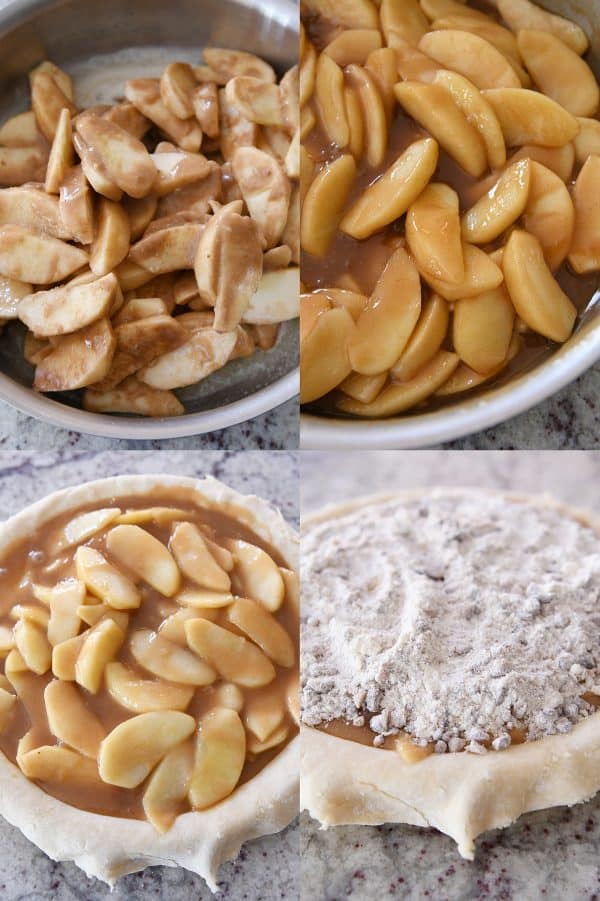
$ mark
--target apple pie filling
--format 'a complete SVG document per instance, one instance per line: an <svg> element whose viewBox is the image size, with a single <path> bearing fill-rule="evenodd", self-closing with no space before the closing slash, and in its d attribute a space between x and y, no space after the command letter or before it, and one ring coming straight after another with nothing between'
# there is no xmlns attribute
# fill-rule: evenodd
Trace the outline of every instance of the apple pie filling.
<svg viewBox="0 0 600 901"><path fill-rule="evenodd" d="M298 578L276 551L264 542L230 510L195 506L184 491L172 488L148 497L116 498L106 506L90 505L52 519L26 540L14 545L0 563L0 750L31 780L57 799L85 810L115 816L149 820L158 832L166 832L182 812L207 809L224 800L267 765L298 732Z"/></svg>

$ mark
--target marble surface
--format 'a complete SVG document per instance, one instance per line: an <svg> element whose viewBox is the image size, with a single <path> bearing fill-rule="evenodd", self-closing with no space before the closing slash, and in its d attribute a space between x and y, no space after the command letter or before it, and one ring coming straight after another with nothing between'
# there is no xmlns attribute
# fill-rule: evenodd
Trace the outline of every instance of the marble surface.
<svg viewBox="0 0 600 901"><path fill-rule="evenodd" d="M462 861L451 839L433 830L397 825L374 827L338 827L323 831L305 813L301 820L301 864L303 897L316 901L338 901L349 896L360 901L388 898L440 901L597 901L600 897L600 795L585 804L528 814L508 829L492 831L478 839L475 862ZM476 452L431 450L426 452L402 451L347 453L343 458L326 452L301 452L301 508L303 514L328 504L377 492L439 486L473 486L550 493L568 502L600 512L600 452Z"/></svg>
<svg viewBox="0 0 600 901"><path fill-rule="evenodd" d="M114 451L82 451L78 448L65 448L37 454L0 451L0 508L3 516L8 516L55 489L112 474L164 472L195 476L211 474L244 493L255 493L275 504L295 527L298 520L298 454L293 452L171 451L118 452ZM156 867L122 878L113 893L103 882L87 878L74 864L53 862L0 817L0 900L11 901L51 899L55 901L98 901L109 897L118 901L205 901L214 897L201 878L184 870ZM277 901L296 901L299 897L299 829L296 821L282 833L246 843L236 861L224 865L220 871L216 899L223 901Z"/></svg>
<svg viewBox="0 0 600 901"><path fill-rule="evenodd" d="M181 438L140 441L104 438L61 429L23 414L4 402L0 401L0 449L33 450L41 448L56 450L76 449L81 452L117 449L123 450L168 449L234 449L252 448L274 450L298 447L298 402L296 398L250 421L208 434Z"/></svg>
<svg viewBox="0 0 600 901"><path fill-rule="evenodd" d="M443 446L449 449L477 449L481 450L498 449L592 449L600 445L600 365L596 365L573 383L552 397L524 413L485 431L450 442Z"/></svg>

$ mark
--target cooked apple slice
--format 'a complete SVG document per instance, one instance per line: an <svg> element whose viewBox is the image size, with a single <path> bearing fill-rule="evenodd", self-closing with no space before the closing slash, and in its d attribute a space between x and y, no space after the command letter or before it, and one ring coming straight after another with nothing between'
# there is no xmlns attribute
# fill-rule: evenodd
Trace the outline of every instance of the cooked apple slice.
<svg viewBox="0 0 600 901"><path fill-rule="evenodd" d="M71 112L66 108L61 111L50 153L45 182L45 192L57 195L70 167L74 164L74 153L72 139Z"/></svg>
<svg viewBox="0 0 600 901"><path fill-rule="evenodd" d="M178 604L187 606L193 608L198 608L198 615L204 616L207 610L216 610L220 608L228 606L233 600L233 596L229 590L225 591L204 589L186 589L177 595L176 599Z"/></svg>
<svg viewBox="0 0 600 901"><path fill-rule="evenodd" d="M43 675L51 667L52 650L45 633L39 626L30 619L22 618L16 624L13 631L15 644L25 663L27 668L38 675Z"/></svg>
<svg viewBox="0 0 600 901"><path fill-rule="evenodd" d="M569 253L569 263L577 273L582 274L600 270L600 211L597 201L600 182L600 156L590 155L578 176L575 186L573 195L576 217L572 244Z"/></svg>
<svg viewBox="0 0 600 901"><path fill-rule="evenodd" d="M335 404L340 411L362 417L381 418L392 416L410 409L430 397L452 374L458 365L459 357L455 354L440 350L426 365L422 367L411 380L400 383L392 383L382 390L372 403L364 404L347 397L339 399Z"/></svg>
<svg viewBox="0 0 600 901"><path fill-rule="evenodd" d="M229 621L243 632L269 656L274 662L283 667L292 667L296 658L293 642L286 631L266 609L263 605L246 598L237 598L228 609L227 616Z"/></svg>
<svg viewBox="0 0 600 901"><path fill-rule="evenodd" d="M316 319L312 328L302 341L301 348L300 381L300 393L301 403L309 403L323 396L337 386L351 373L352 369L346 346L347 341L355 330L355 322L346 309L329 309L324 311ZM305 308L302 303L301 311Z"/></svg>
<svg viewBox="0 0 600 901"><path fill-rule="evenodd" d="M198 657L187 648L183 648L158 633L147 630L138 630L132 636L130 642L130 650L137 663L154 675L168 682L186 685L208 685L215 681L216 673L208 663Z"/></svg>
<svg viewBox="0 0 600 901"><path fill-rule="evenodd" d="M0 733L6 728L17 700L16 694L14 694L5 687L0 687Z"/></svg>
<svg viewBox="0 0 600 901"><path fill-rule="evenodd" d="M89 592L111 607L120 610L137 609L140 605L142 597L134 582L108 562L104 556L96 549L82 545L77 550L75 554L75 560L78 579L84 582Z"/></svg>
<svg viewBox="0 0 600 901"><path fill-rule="evenodd" d="M285 708L279 691L267 691L257 695L248 697L243 716L245 727L260 741L265 741L274 731L280 727L285 715Z"/></svg>
<svg viewBox="0 0 600 901"><path fill-rule="evenodd" d="M170 548L183 574L205 588L220 591L229 591L231 582L228 575L220 566L211 553L202 535L196 526L190 523L179 523L175 528L171 537Z"/></svg>
<svg viewBox="0 0 600 901"><path fill-rule="evenodd" d="M365 156L370 166L377 167L383 164L387 148L388 138L388 127L386 111L383 98L375 77L364 67L352 64L345 69L346 82L355 90L359 100L364 124L365 148Z"/></svg>
<svg viewBox="0 0 600 901"><path fill-rule="evenodd" d="M421 288L418 270L413 261L403 249L399 248L390 257L365 307L357 320L355 332L348 338L347 345L349 359L353 371L367 375L375 375L387 370L396 362L406 345L418 320L421 308ZM402 302L397 302L400 295Z"/></svg>
<svg viewBox="0 0 600 901"><path fill-rule="evenodd" d="M600 101L600 90L594 74L587 64L559 38L547 31L523 29L518 34L518 44L521 55L539 90L550 97L575 116L592 116L597 112Z"/></svg>
<svg viewBox="0 0 600 901"><path fill-rule="evenodd" d="M428 138L414 142L408 147L382 176L366 188L341 221L340 229L355 238L361 240L369 237L403 215L422 192L430 181L438 162L438 143L434 140ZM306 215L306 202L303 213Z"/></svg>
<svg viewBox="0 0 600 901"><path fill-rule="evenodd" d="M484 22L490 19L488 16L479 10L471 7L466 8L464 0L420 0L420 5L428 18L433 21L448 15L465 14L467 11L470 17L476 18Z"/></svg>
<svg viewBox="0 0 600 901"><path fill-rule="evenodd" d="M456 30L441 30L427 33L422 38L419 44L419 49L446 69L455 71L469 79L478 89L495 88L521 88L521 81L506 58L491 44L478 35L466 31Z"/></svg>
<svg viewBox="0 0 600 901"><path fill-rule="evenodd" d="M485 145L489 163L492 169L500 169L506 164L506 148L501 127L494 110L475 85L462 75L455 72L440 69L434 76L434 83L444 87L451 95L457 106L466 117L468 122L477 130Z"/></svg>
<svg viewBox="0 0 600 901"><path fill-rule="evenodd" d="M431 134L456 162L469 174L476 178L480 178L487 166L486 150L480 135L457 106L451 94L438 84L424 84L417 82L403 82L395 86L395 93L398 101L408 114L428 130Z"/></svg>
<svg viewBox="0 0 600 901"><path fill-rule="evenodd" d="M268 610L272 612L277 611L283 602L285 591L283 580L279 568L268 554L260 548L250 543L240 540L229 540L226 545L233 556L235 564L234 570L236 586L239 594L253 599L260 602Z"/></svg>
<svg viewBox="0 0 600 901"><path fill-rule="evenodd" d="M82 543L101 531L122 513L119 507L108 507L80 514L67 523L58 544L59 549L71 547Z"/></svg>
<svg viewBox="0 0 600 901"><path fill-rule="evenodd" d="M101 722L89 709L77 688L71 683L59 680L50 681L44 691L44 701L50 730L54 736L85 756L96 759L101 741L105 738L106 732Z"/></svg>
<svg viewBox="0 0 600 901"><path fill-rule="evenodd" d="M559 176L549 169L539 163L531 162L531 182L527 205L525 209L523 222L525 230L537 237L542 247L547 264L552 271L557 270L566 258L571 247L575 225L575 209L568 189Z"/></svg>
<svg viewBox="0 0 600 901"><path fill-rule="evenodd" d="M246 754L246 735L243 725L237 712L227 708L217 708L203 716L199 723L195 760L189 788L189 802L193 809L202 810L207 808L229 796L237 785L244 766Z"/></svg>
<svg viewBox="0 0 600 901"><path fill-rule="evenodd" d="M19 319L38 336L44 337L68 334L77 331L107 315L112 305L117 283L116 277L111 273L86 284L68 285L31 294L20 301L17 310Z"/></svg>
<svg viewBox="0 0 600 901"><path fill-rule="evenodd" d="M323 53L318 56L316 69L315 84L315 95L322 125L329 141L341 149L347 146L349 138L349 132L344 103L344 72L331 56Z"/></svg>
<svg viewBox="0 0 600 901"><path fill-rule="evenodd" d="M125 87L125 96L143 115L157 126L176 144L184 150L192 152L199 152L202 140L202 132L197 122L192 118L184 120L178 118L166 107L161 97L159 80L152 78L141 78L127 81Z"/></svg>
<svg viewBox="0 0 600 901"><path fill-rule="evenodd" d="M276 82L276 76L272 67L265 61L254 54L245 51L211 47L203 50L204 61L211 71L210 81L214 80L213 75L217 74L219 83L225 84L231 78L244 75L257 78L269 82Z"/></svg>
<svg viewBox="0 0 600 901"><path fill-rule="evenodd" d="M417 47L420 40L429 29L429 23L417 0L382 0L380 10L381 28L388 46L393 46L394 36L398 36Z"/></svg>
<svg viewBox="0 0 600 901"><path fill-rule="evenodd" d="M435 356L440 349L447 333L449 318L448 302L434 294L427 301L423 307L421 315L408 343L398 360L390 370L390 374L395 381L404 382L411 380L423 366ZM365 403L371 402L379 394L378 390L374 396L367 399L362 397L356 398Z"/></svg>
<svg viewBox="0 0 600 901"><path fill-rule="evenodd" d="M138 673L116 661L107 664L105 670L106 688L115 701L128 710L139 713L161 710L185 710L188 706L194 693L194 686L174 683L161 680L143 680Z"/></svg>
<svg viewBox="0 0 600 901"><path fill-rule="evenodd" d="M552 33L578 54L583 55L588 48L589 42L584 31L577 23L546 11L529 0L497 0L498 10L503 19L515 33L523 29L533 29Z"/></svg>
<svg viewBox="0 0 600 901"><path fill-rule="evenodd" d="M181 62L174 62L169 64L163 72L160 81L160 93L163 102L173 115L180 119L185 120L190 118L195 114L191 98L191 94L197 84L193 69L189 64Z"/></svg>
<svg viewBox="0 0 600 901"><path fill-rule="evenodd" d="M168 753L158 765L152 775L144 792L143 801L144 812L148 820L161 835L168 831L175 821L181 810L181 802L187 797L194 764L194 750L193 745L190 741L186 741Z"/></svg>
<svg viewBox="0 0 600 901"><path fill-rule="evenodd" d="M150 193L156 180L156 168L151 157L146 148L141 142L115 123L102 118L91 115L77 118L76 130L86 144L91 147L105 168L109 178L117 184L125 193L135 198L141 198Z"/></svg>
<svg viewBox="0 0 600 901"><path fill-rule="evenodd" d="M75 664L75 681L92 694L97 694L102 684L105 666L113 659L120 648L125 638L125 631L110 617L101 621L91 630L87 634L83 643Z"/></svg>
<svg viewBox="0 0 600 901"><path fill-rule="evenodd" d="M352 63L364 65L369 54L382 46L382 38L379 29L347 29L338 34L328 43L323 52L332 58L342 68Z"/></svg>
<svg viewBox="0 0 600 901"><path fill-rule="evenodd" d="M435 393L435 397L445 397L471 390L489 381L503 370L511 360L515 358L522 348L523 342L519 335L513 335L506 358L493 370L486 374L479 373L461 361L449 378Z"/></svg>
<svg viewBox="0 0 600 901"><path fill-rule="evenodd" d="M123 191L109 176L105 165L98 155L94 152L94 148L87 144L76 131L73 135L73 144L81 162L81 168L86 178L96 193L116 202L120 201L123 195Z"/></svg>
<svg viewBox="0 0 600 901"><path fill-rule="evenodd" d="M459 284L452 283L424 274L425 279L433 290L442 297L449 301L455 301L461 299L474 297L498 287L503 281L503 273L499 266L493 261L489 255L477 247L469 244L463 244L463 250L465 265L465 277L463 282Z"/></svg>
<svg viewBox="0 0 600 901"><path fill-rule="evenodd" d="M188 186L205 178L211 173L212 167L210 161L200 154L194 154L176 150L172 152L156 152L150 156L158 172L158 176L154 186L154 192L157 196L162 197L178 189Z"/></svg>
<svg viewBox="0 0 600 901"><path fill-rule="evenodd" d="M106 547L110 554L136 574L138 578L146 582L166 597L172 597L179 589L181 577L177 564L164 544L145 530L135 525L122 524L111 529L106 536Z"/></svg>
<svg viewBox="0 0 600 901"><path fill-rule="evenodd" d="M261 324L279 323L299 316L299 270L295 267L284 269L271 271L263 274L258 289L252 297L248 308L241 318L244 323Z"/></svg>
<svg viewBox="0 0 600 901"><path fill-rule="evenodd" d="M275 670L270 660L256 645L244 638L203 618L187 620L184 626L189 646L201 657L209 663L223 678L245 687L258 687L270 683L275 677Z"/></svg>
<svg viewBox="0 0 600 901"><path fill-rule="evenodd" d="M260 741L251 735L248 736L248 741L247 752L249 760L253 760L256 756L281 744L287 738L289 731L288 724L284 723L270 734L264 741Z"/></svg>
<svg viewBox="0 0 600 901"><path fill-rule="evenodd" d="M454 350L467 365L479 372L485 374L495 370L506 358L512 336L515 314L513 306L505 286L501 285L494 290L470 299L457 301L454 306L453 327L453 340Z"/></svg>
<svg viewBox="0 0 600 901"><path fill-rule="evenodd" d="M304 251L320 259L326 255L333 239L345 204L356 177L356 164L352 155L344 154L331 163L326 163L314 179L308 190L304 203L301 221L301 241Z"/></svg>
<svg viewBox="0 0 600 901"><path fill-rule="evenodd" d="M357 373L352 373L338 385L340 391L352 398L365 403L370 403L376 398L387 381L388 372L372 376L367 376Z"/></svg>
<svg viewBox="0 0 600 901"><path fill-rule="evenodd" d="M429 83L433 82L436 74L441 68L438 63L397 35L393 39L393 48L397 56L398 74L402 80Z"/></svg>
<svg viewBox="0 0 600 901"><path fill-rule="evenodd" d="M21 753L17 760L22 771L29 779L55 783L68 783L88 788L92 784L99 782L96 762L80 754L76 751L60 745L43 745Z"/></svg>
<svg viewBox="0 0 600 901"><path fill-rule="evenodd" d="M35 389L41 391L62 391L85 387L102 379L109 370L116 346L116 338L108 320L101 319L80 330L58 338L51 351L41 359L36 368L34 383Z"/></svg>
<svg viewBox="0 0 600 901"><path fill-rule="evenodd" d="M549 148L531 145L525 145L513 154L509 161L509 165L521 159L529 159L533 162L537 162L554 172L566 183L570 181L575 160L575 152L574 143L569 143L559 148Z"/></svg>
<svg viewBox="0 0 600 901"><path fill-rule="evenodd" d="M50 600L50 616L47 626L47 636L51 645L55 646L77 635L81 625L78 609L85 602L85 585L80 581L73 579L68 579L58 583L51 589Z"/></svg>
<svg viewBox="0 0 600 901"><path fill-rule="evenodd" d="M133 788L142 783L158 762L175 747L184 741L194 732L196 725L194 718L181 711L162 711L143 713L128 719L116 726L102 742L98 759L99 773L104 782L126 788Z"/></svg>
<svg viewBox="0 0 600 901"><path fill-rule="evenodd" d="M460 283L464 278L465 273L459 213L459 198L455 191L446 184L438 183L431 183L412 204L407 213L405 228L406 240L419 270L451 282Z"/></svg>
<svg viewBox="0 0 600 901"><path fill-rule="evenodd" d="M462 12L445 15L434 20L432 24L431 30L455 30L471 32L486 40L505 56L518 74L520 69L524 77L520 79L524 87L530 85L530 80L522 68L520 56L516 38L510 30L501 26L490 17L485 19L477 15L473 15L473 10L464 6Z"/></svg>
<svg viewBox="0 0 600 901"><path fill-rule="evenodd" d="M506 283L511 299L518 315L532 330L550 339L561 343L567 340L572 331L577 313L576 309L554 278L545 261L541 245L536 237L521 230L516 230L511 234L504 251L503 266Z"/></svg>
<svg viewBox="0 0 600 901"><path fill-rule="evenodd" d="M55 238L38 234L16 225L2 225L0 229L0 275L34 284L48 284L61 281L86 264L89 258L84 251Z"/></svg>
<svg viewBox="0 0 600 901"><path fill-rule="evenodd" d="M502 174L496 184L462 217L462 233L464 240L473 244L487 244L493 242L521 216L528 202L531 179L531 168L529 160L520 160L508 167Z"/></svg>
<svg viewBox="0 0 600 901"><path fill-rule="evenodd" d="M517 146L529 143L550 147L561 147L573 140L580 131L578 120L553 100L537 91L506 88L496 88L484 91L484 96L491 104L499 120L507 146Z"/></svg>

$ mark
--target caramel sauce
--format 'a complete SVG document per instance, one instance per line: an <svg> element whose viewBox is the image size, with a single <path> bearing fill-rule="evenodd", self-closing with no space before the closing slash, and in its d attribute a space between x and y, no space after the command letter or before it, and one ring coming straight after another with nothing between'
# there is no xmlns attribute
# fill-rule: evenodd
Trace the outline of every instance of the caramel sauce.
<svg viewBox="0 0 600 901"><path fill-rule="evenodd" d="M303 290L308 292L332 287L350 288L353 283L362 294L370 295L388 259L403 239L405 221L403 217L365 240L357 240L337 230L325 259L318 259L302 250L301 267ZM364 158L357 163L357 176L345 208L349 209L367 187L379 178L413 142L431 135L396 105L389 131L387 153L380 167L370 167ZM529 330L523 336L523 347L515 358L496 376L487 380L480 388L445 398L429 398L419 409L433 410L454 404L458 400L487 391L490 386L504 384L517 374L527 372L552 355L559 345ZM481 195L481 181L488 182L491 188L500 175L501 170L486 173L481 180L469 176L440 146L438 166L430 181L447 183L459 195L461 215L472 206ZM563 290L571 299L580 314L584 312L600 288L600 273L576 275L566 262L553 274ZM340 149L329 141L320 122L316 99L313 95L309 103L316 120L315 126L303 141L304 146L319 168L349 151ZM319 53L342 29L314 15L303 20L307 35ZM334 408L335 395L329 395L306 406L311 412L339 417L347 415ZM496 9L484 0L472 0L465 6L477 8L507 28ZM484 245L480 248L489 253L502 245L506 239L502 238L490 245ZM422 298L424 303L432 292L422 279ZM576 161L569 186L573 186L581 167ZM451 325L443 349L451 350ZM519 148L507 148L508 160Z"/></svg>
<svg viewBox="0 0 600 901"><path fill-rule="evenodd" d="M75 577L75 566L72 560L76 546L57 556L52 549L64 526L78 514L103 507L119 506L122 511L142 509L152 506L168 506L186 510L186 521L194 523L209 537L219 543L228 538L244 540L258 546L268 553L279 566L289 568L283 557L239 519L248 519L248 512L234 506L220 510L194 505L187 490L174 487L163 491L154 489L151 496L115 497L80 507L47 522L29 538L10 547L0 559L0 625L14 626L8 611L18 603L48 609L33 596L32 582L50 586L63 579ZM50 671L42 676L29 672L19 674L19 700L6 729L0 733L0 751L15 764L18 742L29 729L33 730L36 746L46 744L54 745L57 741L50 731L42 692L53 677ZM36 781L40 788L57 799L78 808L100 814L145 820L142 802L146 782L131 790L105 784L81 785ZM139 586L144 597L139 609L130 611L127 635L138 629L156 629L168 614L164 612L164 604L173 608L169 613L181 608L145 583ZM77 686L88 707L102 722L107 732L135 714L118 704L104 687L95 695ZM285 723L290 727L287 739L276 747L246 761L238 786L250 780L272 761L297 733L298 728L286 708ZM264 688L242 689L246 698L277 687L282 699L298 677L298 662L289 670L275 664L276 679ZM297 615L287 595L280 609L273 615L298 645L299 624ZM210 708L217 681L211 686L197 688L186 712L197 718ZM134 670L144 679L153 679L153 675L140 667L130 653L126 639L115 659ZM165 544L169 544L172 523L145 522L141 526ZM105 541L110 525L84 543L99 550L110 560ZM243 634L227 620L224 609L220 610L215 623L237 634ZM182 575L181 590L199 587ZM231 572L233 593L235 593L235 574ZM126 572L121 563L112 560L118 567ZM0 661L1 672L5 661Z"/></svg>

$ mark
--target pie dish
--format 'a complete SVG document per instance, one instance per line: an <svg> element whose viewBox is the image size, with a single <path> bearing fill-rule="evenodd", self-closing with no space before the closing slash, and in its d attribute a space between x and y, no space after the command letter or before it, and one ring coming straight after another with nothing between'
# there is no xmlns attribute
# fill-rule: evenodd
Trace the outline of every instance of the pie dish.
<svg viewBox="0 0 600 901"><path fill-rule="evenodd" d="M237 855L243 841L282 830L297 813L299 744L295 708L297 585L297 537L278 512L258 497L242 495L210 477L202 480L164 475L126 475L68 488L46 497L3 523L0 529L1 580L13 586L11 606L0 612L2 670L0 700L0 813L54 860L72 860L88 874L113 885L120 876L155 865L182 866L202 876L214 892L218 866ZM76 607L76 592L85 595Z"/></svg>
<svg viewBox="0 0 600 901"><path fill-rule="evenodd" d="M345 505L330 507L304 521L302 538L303 584L302 662L301 806L323 825L402 823L435 828L455 839L462 857L474 859L476 838L483 832L512 824L523 813L587 800L600 790L600 713L597 712L597 643L589 626L597 619L598 571L593 546L597 542L598 520L592 514L560 505L548 497L533 498L471 491L433 491L358 499ZM377 556L370 539L352 541L351 523L366 536L373 527L374 517L390 533L390 545L404 532L417 548L427 526L427 516L417 511L430 509L456 509L449 515L452 529L461 518L465 503L513 510L516 530L522 516L522 545L538 545L537 558L548 575L531 582L531 590L509 599L511 575L504 559L495 567L491 557L481 557L481 582L453 583L455 560L468 559L472 541L480 540L489 553L499 529L499 517L490 516L486 537L480 521L471 527L462 516L465 537L460 553L437 568L442 538L430 556L414 557L419 579L429 571L429 586L412 607L405 603L403 626L390 640L396 654L424 661L419 681L403 683L394 693L394 674L368 667L378 649L377 607L369 607L368 627L357 635L348 609L352 604L365 615L365 591L357 590L360 561L343 576L343 559L363 560L362 572L369 591L376 592L376 582L389 584L372 563L384 560L389 547ZM441 631L449 635L447 620L437 633L434 616L441 614L437 605L445 590L448 596L480 599L482 609L491 596L502 610L506 633L490 643L492 662L482 677L474 675L471 642L474 632L463 617L462 635L467 636L455 662L454 704L441 719L445 733L433 741L414 739L428 732L427 718L441 697L446 700L453 693L439 682L453 680L442 651L451 647L453 639L439 645ZM553 642L560 634L560 604L570 605L577 596L583 602L591 618L563 611L563 647L535 686L536 671L514 681L507 672L505 688L517 685L530 707L511 706L519 713L505 731L487 727L486 715L496 726L503 715L488 705L493 664L510 659L514 608L525 611L516 641L525 656L536 641ZM471 708L483 713L470 736L456 727L457 696L483 685ZM563 562L552 563L544 555L547 527L560 521L570 536L564 545ZM561 661L576 647L569 644L575 627L593 656L563 670ZM326 671L315 665L316 634L328 630L332 650L327 659L329 682L319 681ZM359 697L352 658L363 654L363 671L369 669ZM403 557L404 599L419 590ZM563 684L553 709L538 698L552 698L543 694L545 684ZM333 547L347 589L346 606L329 556ZM569 569L570 581L558 597L544 591ZM396 722L381 722L381 710L400 698ZM410 648L421 642L415 623L425 613L425 642L413 657ZM438 682L426 655L435 647L441 672ZM420 518L394 520L394 509L409 510ZM485 632L489 618L475 614L476 628ZM368 694L378 674L384 695ZM379 597L380 612L395 596ZM330 598L336 598L337 613L331 615ZM482 593L481 584L490 584L490 593ZM336 662L344 658L342 678ZM583 544L568 544L576 534ZM400 589L396 591L396 607L400 610ZM496 710L504 704L502 690ZM525 609L534 598L531 615Z"/></svg>

